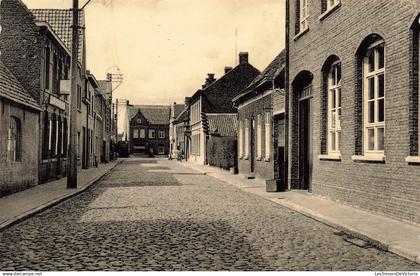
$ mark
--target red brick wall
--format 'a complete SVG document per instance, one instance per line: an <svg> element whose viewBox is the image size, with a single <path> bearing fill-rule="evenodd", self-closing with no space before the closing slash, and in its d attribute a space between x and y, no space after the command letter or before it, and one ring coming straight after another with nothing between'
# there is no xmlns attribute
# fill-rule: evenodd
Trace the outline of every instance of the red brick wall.
<svg viewBox="0 0 420 276"><path fill-rule="evenodd" d="M0 138L0 168L0 196L19 191L34 186L38 185L38 146L39 138L38 134L39 130L39 113L0 98ZM21 160L18 162L8 162L6 154L7 150L7 138L9 122L11 115L19 119L21 124L22 136L21 144L22 148L21 155Z"/></svg>
<svg viewBox="0 0 420 276"><path fill-rule="evenodd" d="M410 153L410 56L410 27L419 12L416 1L392 1L382 0L364 1L350 0L342 1L342 6L320 21L321 10L319 0L309 0L309 31L298 38L294 38L295 10L295 0L290 0L290 84L300 72L306 70L313 74L313 110L312 115L314 120L313 139L313 192L347 204L388 215L399 219L420 223L420 167L406 163L405 159ZM385 77L385 126L386 130L385 149L386 161L382 163L359 163L352 160L357 148L358 130L355 126L357 116L358 102L356 98L356 51L364 39L374 33L384 37L386 70ZM317 159L320 153L322 136L320 131L321 121L321 67L330 55L336 55L342 62L342 161L326 161ZM289 180L292 184L299 179L298 169L299 165L297 143L293 143L297 137L297 112L295 106L291 105L291 146ZM292 95L291 102L296 101L296 95Z"/></svg>

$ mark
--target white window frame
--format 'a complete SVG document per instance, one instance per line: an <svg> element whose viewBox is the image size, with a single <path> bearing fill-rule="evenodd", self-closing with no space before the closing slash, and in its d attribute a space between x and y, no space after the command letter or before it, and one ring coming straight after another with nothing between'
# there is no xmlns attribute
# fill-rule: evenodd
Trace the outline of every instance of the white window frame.
<svg viewBox="0 0 420 276"><path fill-rule="evenodd" d="M144 138L146 137L145 133L145 129L144 128L140 128L139 133L139 138L145 139Z"/></svg>
<svg viewBox="0 0 420 276"><path fill-rule="evenodd" d="M135 128L134 130L133 128L133 139L135 139L139 138L139 130Z"/></svg>
<svg viewBox="0 0 420 276"><path fill-rule="evenodd" d="M265 112L265 159L268 160L270 159L271 153L271 120L272 120L271 116L272 116L270 111L266 111L268 112Z"/></svg>
<svg viewBox="0 0 420 276"><path fill-rule="evenodd" d="M339 74L338 70L341 70L341 62L336 60L331 66L328 76L328 114L327 118L328 124L328 155L340 155L341 149L341 118L342 114L341 99L341 79L336 83L334 83L334 79L337 80Z"/></svg>
<svg viewBox="0 0 420 276"><path fill-rule="evenodd" d="M158 133L158 138L160 139L164 139L165 137L165 131L163 130L159 130Z"/></svg>
<svg viewBox="0 0 420 276"><path fill-rule="evenodd" d="M249 120L247 119L245 119L245 123L244 146L244 150L245 158L248 159L249 157L249 146L250 148L249 140L250 136L249 129Z"/></svg>
<svg viewBox="0 0 420 276"><path fill-rule="evenodd" d="M386 66L385 61L385 52L384 41L380 40L370 45L365 54L363 68L363 86L364 90L363 105L363 118L364 126L363 130L364 142L364 154L367 155L369 154L384 155L385 139L386 135L385 126L385 112L386 108L385 103L385 96L386 92L385 83L385 70ZM379 61L378 54L378 50L381 45L384 49L384 68L378 68ZM378 93L379 91L379 76L384 75L384 93L383 97L379 97ZM384 101L384 118L382 122L379 122L379 103L380 99ZM374 58L375 68L370 73L368 69L369 63L369 56L372 50L374 53ZM382 149L378 148L378 130L383 129L384 144ZM370 102L374 103L374 118L373 122L368 122L369 112L369 108L368 106ZM369 80L373 78L374 80L374 98L369 100ZM373 149L369 149L369 138L368 131L373 129L374 133L373 141Z"/></svg>
<svg viewBox="0 0 420 276"><path fill-rule="evenodd" d="M241 121L239 121L239 125L238 140L238 156L239 158L243 158L243 122Z"/></svg>
<svg viewBox="0 0 420 276"><path fill-rule="evenodd" d="M155 134L155 130L153 129L149 129L149 134L148 132L149 136L148 135L149 139L155 139L156 135Z"/></svg>
<svg viewBox="0 0 420 276"><path fill-rule="evenodd" d="M326 0L326 11L330 10L336 6L341 3L341 0Z"/></svg>
<svg viewBox="0 0 420 276"><path fill-rule="evenodd" d="M262 156L262 122L262 118L261 114L258 114L257 117L257 133L256 137L257 153L257 160L261 160Z"/></svg>
<svg viewBox="0 0 420 276"><path fill-rule="evenodd" d="M158 155L162 155L165 154L165 147L163 146L158 146Z"/></svg>
<svg viewBox="0 0 420 276"><path fill-rule="evenodd" d="M299 31L300 33L304 31L309 28L308 23L309 14L308 9L308 0L297 0L300 1L299 9Z"/></svg>

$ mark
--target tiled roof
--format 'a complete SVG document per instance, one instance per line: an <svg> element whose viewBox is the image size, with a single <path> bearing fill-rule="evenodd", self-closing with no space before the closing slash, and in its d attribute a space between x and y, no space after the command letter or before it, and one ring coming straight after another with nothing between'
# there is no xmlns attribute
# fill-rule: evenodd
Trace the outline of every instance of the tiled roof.
<svg viewBox="0 0 420 276"><path fill-rule="evenodd" d="M262 73L255 78L251 83L249 86L252 86L262 80L266 78L271 79L277 75L279 70L285 65L285 60L286 56L285 55L285 50L283 50L262 72Z"/></svg>
<svg viewBox="0 0 420 276"><path fill-rule="evenodd" d="M246 88L233 98L234 103L235 102L245 96L257 86L260 82L264 82L266 80L270 80L277 76L282 68L285 66L285 62L286 54L284 49L256 78L249 84L247 88Z"/></svg>
<svg viewBox="0 0 420 276"><path fill-rule="evenodd" d="M175 104L174 107L174 116L175 118L184 110L185 106L184 104Z"/></svg>
<svg viewBox="0 0 420 276"><path fill-rule="evenodd" d="M73 18L71 9L31 9L32 14L34 15L37 20L48 22L58 36L64 43L69 50L72 51L72 18ZM85 19L84 12L82 9L79 13L79 25L81 28L79 29L78 58L79 62L83 62L83 48L85 29Z"/></svg>
<svg viewBox="0 0 420 276"><path fill-rule="evenodd" d="M237 114L206 114L208 126L208 130L209 130L211 134L214 133L218 133L219 135L224 137L229 136L236 136L237 134Z"/></svg>
<svg viewBox="0 0 420 276"><path fill-rule="evenodd" d="M170 114L170 106L160 105L134 105L129 107L129 118L130 120L136 116L139 111L141 112L146 119L150 124L168 124L169 126Z"/></svg>
<svg viewBox="0 0 420 276"><path fill-rule="evenodd" d="M0 60L0 96L29 107L39 110L39 106L35 100L24 88L15 77L4 64Z"/></svg>

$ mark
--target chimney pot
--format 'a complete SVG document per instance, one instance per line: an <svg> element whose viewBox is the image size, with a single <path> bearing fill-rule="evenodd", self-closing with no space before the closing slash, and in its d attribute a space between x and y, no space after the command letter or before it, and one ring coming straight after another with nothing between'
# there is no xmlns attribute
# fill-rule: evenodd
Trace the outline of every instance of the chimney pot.
<svg viewBox="0 0 420 276"><path fill-rule="evenodd" d="M224 69L224 72L225 74L228 73L231 69L232 71L232 67L228 66L227 65Z"/></svg>
<svg viewBox="0 0 420 276"><path fill-rule="evenodd" d="M239 64L243 64L248 63L248 52L240 52L239 55Z"/></svg>

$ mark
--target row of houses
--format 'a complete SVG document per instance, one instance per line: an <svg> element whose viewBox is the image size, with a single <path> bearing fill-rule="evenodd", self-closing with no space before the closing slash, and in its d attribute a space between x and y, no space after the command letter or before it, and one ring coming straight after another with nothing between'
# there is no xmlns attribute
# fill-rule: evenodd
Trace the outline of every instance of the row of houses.
<svg viewBox="0 0 420 276"><path fill-rule="evenodd" d="M70 90L72 30L72 10L42 9L31 10L20 0L2 0L0 10L1 21L0 58L0 138L1 165L0 176L0 196L66 176L67 170L67 155L69 139L69 118L71 95ZM112 84L110 79L98 80L86 67L86 44L84 11L80 10L79 15L80 19L77 85L76 105L77 109L77 155L79 168L84 170L101 162L109 162L113 157L113 144L115 140L112 110Z"/></svg>
<svg viewBox="0 0 420 276"><path fill-rule="evenodd" d="M173 105L170 121L170 155L184 157L187 161L202 164L211 164L213 141L224 137L235 137L235 145L232 164L227 164L249 178L257 177L266 179L268 191L303 190L356 207L412 223L420 224L419 85L419 58L420 6L417 0L397 1L376 0L372 1L342 0L286 0L286 48L261 72L248 63L247 53L240 53L239 64L234 68L227 67L223 76L216 80L210 73L203 86L199 89L180 106Z"/></svg>

